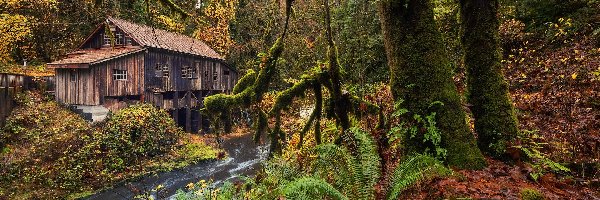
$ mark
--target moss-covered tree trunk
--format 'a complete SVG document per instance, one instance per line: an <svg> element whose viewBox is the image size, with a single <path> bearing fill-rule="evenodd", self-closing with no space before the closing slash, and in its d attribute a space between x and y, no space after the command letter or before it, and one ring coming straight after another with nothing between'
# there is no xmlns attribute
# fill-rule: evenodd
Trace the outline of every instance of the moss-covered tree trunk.
<svg viewBox="0 0 600 200"><path fill-rule="evenodd" d="M447 163L452 166L463 168L477 169L485 166L485 160L476 145L475 140L466 123L466 114L462 108L460 97L453 82L451 67L442 42L441 34L436 26L433 16L433 11L431 2L427 0L381 0L379 6L379 13L382 25L385 47L391 74L391 82L392 94L396 100L404 99L403 106L415 114L425 116L432 112L436 112L436 123L442 134L442 147L447 150ZM423 142L415 141L407 141L407 153L423 151L425 147L417 146ZM429 107L437 101L444 103L440 106Z"/></svg>
<svg viewBox="0 0 600 200"><path fill-rule="evenodd" d="M512 103L508 94L508 85L504 79L501 69L501 59L498 28L499 28L499 21L497 16L499 3L498 0L460 0L462 14L463 30L464 34L462 39L465 52L465 62L467 70L468 96L468 101L472 106L471 110L475 119L475 129L478 135L478 144L481 150L488 154L496 157L500 157L505 154L506 149L510 142L516 135L518 131L517 121L513 111Z"/></svg>

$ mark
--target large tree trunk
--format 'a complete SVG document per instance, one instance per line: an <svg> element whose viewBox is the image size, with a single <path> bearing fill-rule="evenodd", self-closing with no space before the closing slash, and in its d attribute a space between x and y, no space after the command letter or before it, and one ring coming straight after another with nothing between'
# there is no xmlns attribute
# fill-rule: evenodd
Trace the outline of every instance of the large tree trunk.
<svg viewBox="0 0 600 200"><path fill-rule="evenodd" d="M472 106L472 110L475 120L475 129L478 134L478 144L480 149L490 155L497 157L504 155L507 147L518 132L517 121L513 111L512 103L508 94L508 85L504 79L501 69L501 60L498 29L500 24L497 16L499 3L498 0L460 0L464 33L463 38L463 44L466 54L465 62L467 70L468 96L468 101Z"/></svg>
<svg viewBox="0 0 600 200"><path fill-rule="evenodd" d="M459 94L453 82L451 67L443 45L441 35L434 20L431 2L427 0L381 0L379 7L379 13L382 24L386 52L391 73L391 84L393 96L397 100L404 100L403 107L415 114L426 115L432 112L436 112L437 125L442 134L442 147L448 151L447 163L452 166L463 168L477 169L485 166L485 160L476 145L475 140L466 123L466 115L462 107ZM418 145L423 142L415 141L407 141L407 153L422 151L423 147ZM435 108L429 107L437 101L442 102L444 106L434 106Z"/></svg>

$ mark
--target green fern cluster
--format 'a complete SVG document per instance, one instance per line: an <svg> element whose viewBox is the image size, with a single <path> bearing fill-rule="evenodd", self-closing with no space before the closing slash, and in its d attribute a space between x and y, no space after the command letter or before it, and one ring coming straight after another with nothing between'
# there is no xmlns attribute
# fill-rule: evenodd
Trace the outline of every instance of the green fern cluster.
<svg viewBox="0 0 600 200"><path fill-rule="evenodd" d="M353 134L356 139L357 155L353 156L348 149L332 144L326 144L318 145L315 149L317 156L312 166L312 174L316 177L324 179L331 179L333 186L339 189L351 199L374 199L374 187L380 176L380 158L377 152L376 146L368 133L358 128L352 128L348 130Z"/></svg>
<svg viewBox="0 0 600 200"><path fill-rule="evenodd" d="M441 162L430 156L421 154L417 154L411 157L410 157L400 164L394 171L391 181L391 188L388 192L387 199L390 200L397 199L401 192L413 185L422 181L430 180L437 177L445 177L451 175L452 171L444 166Z"/></svg>
<svg viewBox="0 0 600 200"><path fill-rule="evenodd" d="M336 200L347 200L348 198L341 193L335 188L324 180L320 179L311 178L305 177L297 180L286 185L283 189L283 193L286 199L299 199L306 200L319 199L323 199L323 197L329 197Z"/></svg>

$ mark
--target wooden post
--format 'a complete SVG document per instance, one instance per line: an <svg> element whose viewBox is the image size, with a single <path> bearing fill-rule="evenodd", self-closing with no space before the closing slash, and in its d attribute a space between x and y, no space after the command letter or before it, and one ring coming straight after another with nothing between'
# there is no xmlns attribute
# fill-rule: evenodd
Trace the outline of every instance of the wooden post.
<svg viewBox="0 0 600 200"><path fill-rule="evenodd" d="M191 102L192 98L191 97L192 95L190 90L188 89L186 93L186 109L185 107L186 112L185 127L185 131L189 133L191 132Z"/></svg>
<svg viewBox="0 0 600 200"><path fill-rule="evenodd" d="M178 106L179 98L179 92L177 91L176 90L173 94L173 100L172 98L173 104L174 113L173 117L177 125L178 124L179 126L179 104Z"/></svg>
<svg viewBox="0 0 600 200"><path fill-rule="evenodd" d="M9 95L9 88L8 75L6 74L2 74L2 79L4 83L3 86L5 90L4 89L4 94L7 98Z"/></svg>
<svg viewBox="0 0 600 200"><path fill-rule="evenodd" d="M199 122L199 131L203 133L204 133L203 126L203 117L201 113L199 112L198 111L199 118L198 116ZM204 105L203 100L204 102L204 96L203 91L200 91L199 95L200 101L200 105L198 106L201 110L202 109Z"/></svg>

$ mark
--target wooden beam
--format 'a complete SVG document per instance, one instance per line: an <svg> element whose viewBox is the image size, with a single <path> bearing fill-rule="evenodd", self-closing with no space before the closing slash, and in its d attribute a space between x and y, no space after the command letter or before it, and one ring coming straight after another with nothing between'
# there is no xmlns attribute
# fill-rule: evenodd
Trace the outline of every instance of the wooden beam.
<svg viewBox="0 0 600 200"><path fill-rule="evenodd" d="M173 96L172 100L173 104L174 114L173 116L176 123L177 124L179 124L179 104L178 106L179 98L179 93L180 92L176 91L174 93L173 91Z"/></svg>
<svg viewBox="0 0 600 200"><path fill-rule="evenodd" d="M186 132L190 133L191 131L191 99L192 101L191 95L192 97L191 91L188 89L186 93L186 108L185 106L186 111L185 128Z"/></svg>
<svg viewBox="0 0 600 200"><path fill-rule="evenodd" d="M199 132L204 133L203 126L203 115L199 112L198 111L199 119L198 117L199 121ZM204 106L204 102L203 104L204 98L204 92L202 91L201 90L199 94L200 101L200 105L198 106L201 110Z"/></svg>

